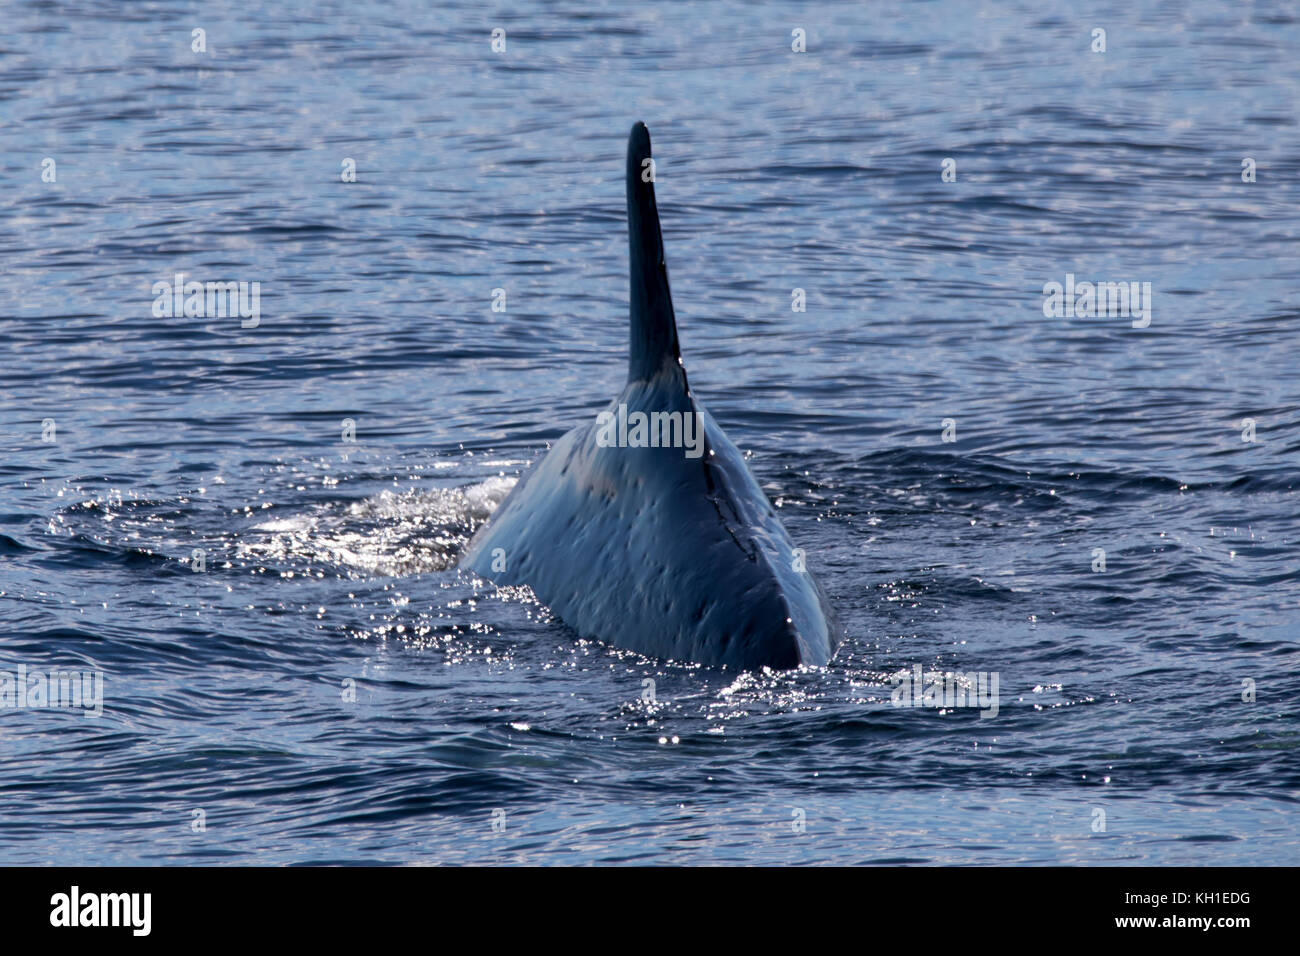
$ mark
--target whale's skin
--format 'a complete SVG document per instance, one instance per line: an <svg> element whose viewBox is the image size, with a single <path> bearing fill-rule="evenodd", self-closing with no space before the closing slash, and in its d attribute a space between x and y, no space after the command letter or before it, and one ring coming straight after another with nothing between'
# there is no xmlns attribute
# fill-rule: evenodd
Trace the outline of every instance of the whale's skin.
<svg viewBox="0 0 1300 956"><path fill-rule="evenodd" d="M606 410L613 416L620 410L696 414L704 435L702 454L691 458L683 447L619 447L601 443L599 418L568 431L519 481L467 548L458 565L499 585L523 585L582 637L597 639L656 658L744 670L826 664L834 652L837 635L829 605L737 448L691 393L679 354L652 184L647 192L633 175L649 152L649 133L638 123L629 143L628 180L632 270L632 343L628 385Z"/></svg>

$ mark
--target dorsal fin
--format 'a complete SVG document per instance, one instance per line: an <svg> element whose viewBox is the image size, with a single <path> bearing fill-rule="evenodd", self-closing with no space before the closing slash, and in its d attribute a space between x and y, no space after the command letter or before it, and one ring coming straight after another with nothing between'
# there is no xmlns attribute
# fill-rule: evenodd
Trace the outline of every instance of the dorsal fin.
<svg viewBox="0 0 1300 956"><path fill-rule="evenodd" d="M630 334L629 381L651 380L666 367L681 371L680 352L653 183L650 178L651 141L647 127L638 121L630 132L627 156L627 202L629 237L630 283Z"/></svg>

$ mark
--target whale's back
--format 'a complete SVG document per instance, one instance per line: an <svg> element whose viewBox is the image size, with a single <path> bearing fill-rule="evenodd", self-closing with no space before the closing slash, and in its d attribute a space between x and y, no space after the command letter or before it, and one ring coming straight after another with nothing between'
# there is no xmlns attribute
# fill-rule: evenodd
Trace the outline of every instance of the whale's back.
<svg viewBox="0 0 1300 956"><path fill-rule="evenodd" d="M707 413L687 395L683 412L697 414L706 432L708 453L693 460L679 447L601 447L596 423L571 430L525 475L472 543L460 565L502 584L523 584L583 637L600 639L653 657L743 668L825 664L833 650L827 603L769 504L737 450ZM663 410L673 402L660 388L630 386L609 408L613 415L622 404L629 414Z"/></svg>

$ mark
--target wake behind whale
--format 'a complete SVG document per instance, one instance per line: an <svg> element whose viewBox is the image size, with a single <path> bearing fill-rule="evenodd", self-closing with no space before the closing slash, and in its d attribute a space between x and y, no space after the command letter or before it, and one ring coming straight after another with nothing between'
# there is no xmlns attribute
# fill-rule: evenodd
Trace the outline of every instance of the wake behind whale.
<svg viewBox="0 0 1300 956"><path fill-rule="evenodd" d="M691 392L681 358L652 177L646 172L652 154L648 129L638 122L630 133L626 166L630 272L630 349L627 387L595 421L571 430L525 475L471 542L459 565L499 584L525 585L579 634L655 657L745 669L826 664L838 642L827 602L739 452Z"/></svg>

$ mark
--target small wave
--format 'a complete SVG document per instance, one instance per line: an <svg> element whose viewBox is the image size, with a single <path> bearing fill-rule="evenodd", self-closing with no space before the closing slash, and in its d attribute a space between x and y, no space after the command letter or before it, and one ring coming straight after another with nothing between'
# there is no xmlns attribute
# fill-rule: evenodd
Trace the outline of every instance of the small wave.
<svg viewBox="0 0 1300 956"><path fill-rule="evenodd" d="M236 556L246 559L267 560L298 567L330 564L366 574L398 577L411 574L443 570L452 566L478 527L484 522L516 482L514 478L494 477L472 485L395 493L389 491L349 504L329 504L315 511L270 520L254 526L239 543Z"/></svg>

